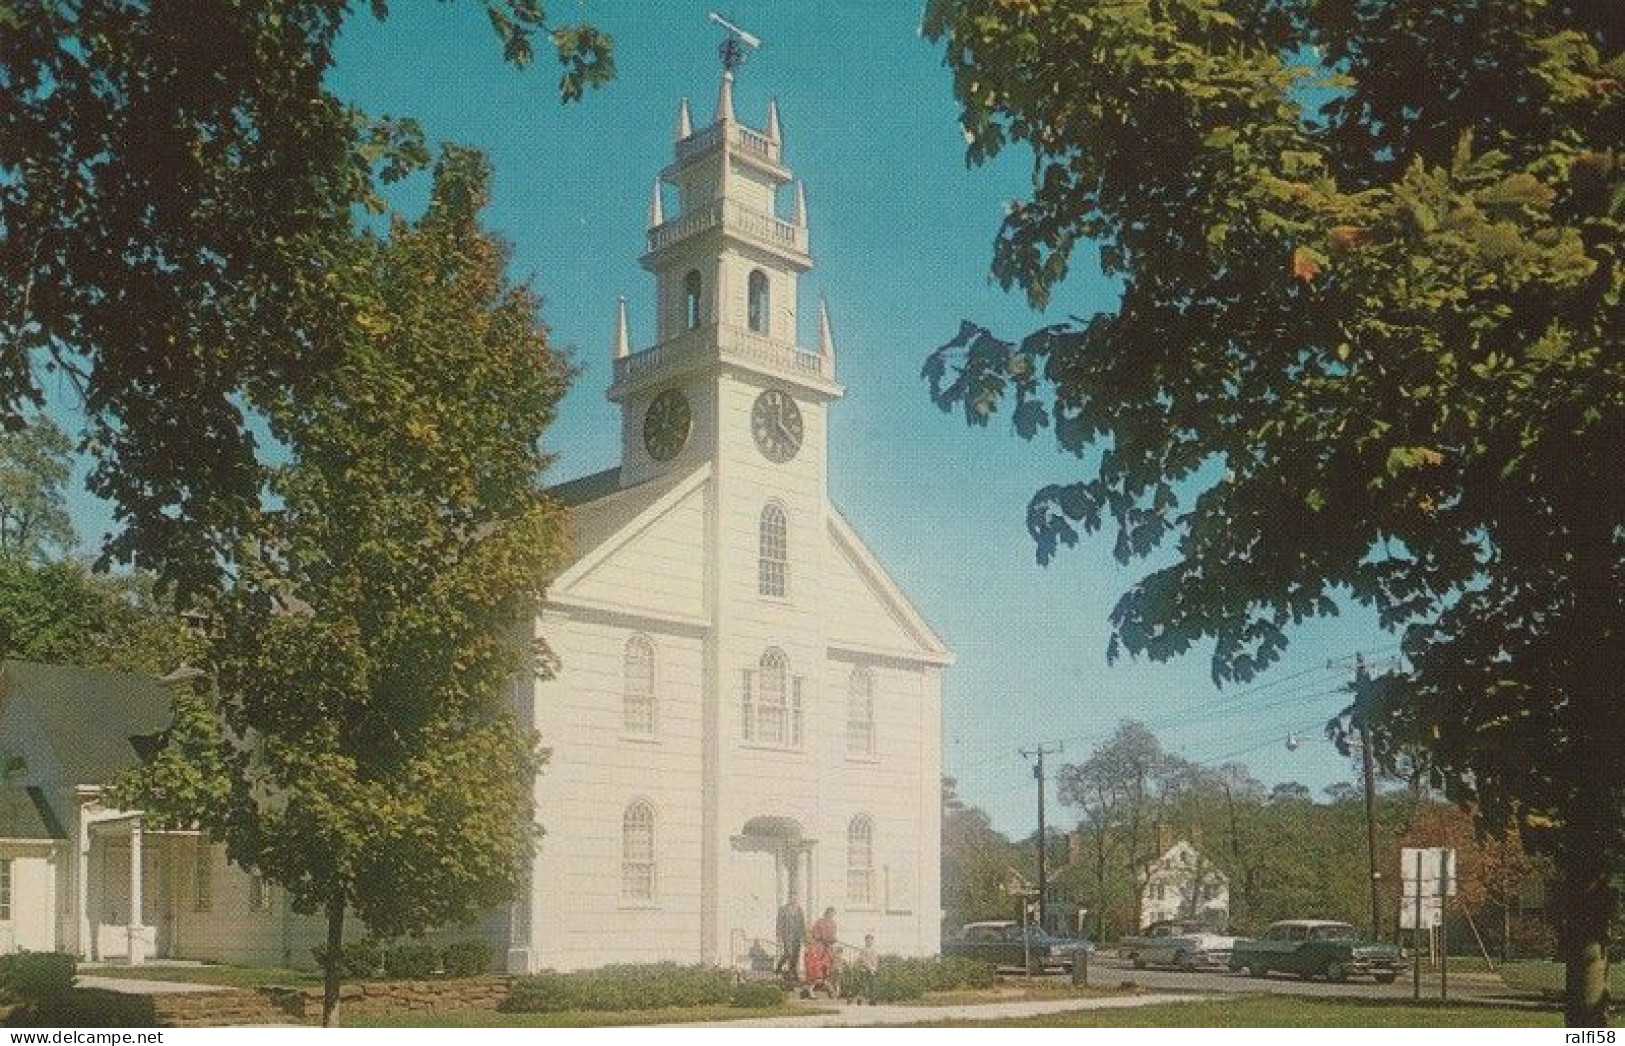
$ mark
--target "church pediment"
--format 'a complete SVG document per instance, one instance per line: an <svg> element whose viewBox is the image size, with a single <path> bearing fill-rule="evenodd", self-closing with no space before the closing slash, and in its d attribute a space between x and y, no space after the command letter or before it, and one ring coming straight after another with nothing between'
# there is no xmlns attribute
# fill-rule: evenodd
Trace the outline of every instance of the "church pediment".
<svg viewBox="0 0 1625 1046"><path fill-rule="evenodd" d="M699 623L706 614L703 558L694 552L705 547L705 493L711 470L707 464L684 476L668 477L613 492L568 508L572 563L548 588L549 603L631 611Z"/></svg>
<svg viewBox="0 0 1625 1046"><path fill-rule="evenodd" d="M942 665L952 664L953 655L840 513L832 505L828 514L831 555L826 561L828 575L823 581L832 604L841 606L841 613L827 620L829 646L833 649Z"/></svg>

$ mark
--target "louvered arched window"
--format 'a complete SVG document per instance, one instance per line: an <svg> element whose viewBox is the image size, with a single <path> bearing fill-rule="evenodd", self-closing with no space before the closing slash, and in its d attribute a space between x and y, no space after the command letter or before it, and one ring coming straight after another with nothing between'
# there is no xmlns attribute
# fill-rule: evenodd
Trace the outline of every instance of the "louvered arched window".
<svg viewBox="0 0 1625 1046"><path fill-rule="evenodd" d="M873 755L875 750L875 716L873 675L867 667L859 666L853 669L849 682L846 726L847 750L850 755L867 757Z"/></svg>
<svg viewBox="0 0 1625 1046"><path fill-rule="evenodd" d="M759 521L759 595L785 597L788 591L788 535L787 520L783 507L771 502L763 508Z"/></svg>
<svg viewBox="0 0 1625 1046"><path fill-rule="evenodd" d="M628 806L623 814L622 837L622 896L624 900L641 901L653 901L656 895L655 818L653 807L647 801L637 800Z"/></svg>
<svg viewBox="0 0 1625 1046"><path fill-rule="evenodd" d="M847 834L847 896L850 903L858 905L868 905L874 902L873 837L873 822L868 815L858 815L849 822Z"/></svg>
<svg viewBox="0 0 1625 1046"><path fill-rule="evenodd" d="M768 276L761 270L757 269L751 272L748 278L748 323L751 331L765 335L769 333L770 319L770 293Z"/></svg>
<svg viewBox="0 0 1625 1046"><path fill-rule="evenodd" d="M655 653L653 643L645 636L638 634L628 638L624 653L623 702L623 726L627 733L650 736L655 732L656 718L655 673Z"/></svg>
<svg viewBox="0 0 1625 1046"><path fill-rule="evenodd" d="M683 305L683 317L685 329L694 329L700 325L702 310L702 278L698 270L690 270L685 275L683 285L684 296Z"/></svg>

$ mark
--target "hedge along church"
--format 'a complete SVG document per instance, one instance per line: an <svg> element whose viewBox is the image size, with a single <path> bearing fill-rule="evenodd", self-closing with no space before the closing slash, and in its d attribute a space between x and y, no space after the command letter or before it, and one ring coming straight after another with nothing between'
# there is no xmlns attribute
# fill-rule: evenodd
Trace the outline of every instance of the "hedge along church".
<svg viewBox="0 0 1625 1046"><path fill-rule="evenodd" d="M522 711L553 755L535 790L543 837L528 902L515 907L509 962L513 970L566 969L627 961L746 962L754 947L772 954L776 910L791 895L812 914L835 906L844 942L872 932L884 952L935 955L940 945L941 674L953 657L828 498L827 412L843 397L829 317L820 305L815 349L799 346L798 278L813 266L804 191L784 164L779 109L771 102L761 131L736 119L731 71L724 69L714 122L696 131L686 99L679 109L674 158L655 180L643 266L654 275L657 325L652 346L635 351L622 300L609 398L621 408L621 465L555 488L571 509L574 559L552 584L535 629L557 653L563 669L524 697Z"/></svg>
<svg viewBox="0 0 1625 1046"><path fill-rule="evenodd" d="M777 107L759 132L736 120L731 72L723 76L715 121L696 131L683 103L673 159L656 181L643 264L654 275L658 318L653 345L634 353L622 304L609 398L621 408L621 466L555 488L570 510L574 558L553 581L534 627L562 661L556 679L525 684L517 696L521 721L538 732L552 754L534 789L543 835L525 899L487 926L515 972L646 961L746 964L754 946L772 953L776 908L793 895L812 913L833 905L848 943L871 931L885 952L934 955L940 946L940 675L952 657L827 497L827 411L842 398L829 319L820 309L816 349L799 348L798 277L812 268L804 196L784 164ZM187 959L307 965L321 925L290 913L279 890L226 864L224 848L193 832L147 830L140 813L104 806L100 786L150 752L170 715L160 682L87 669L0 664L0 735L24 757L20 774L0 775L0 951L61 949L104 960ZM792 203L792 219L777 217L782 196Z"/></svg>

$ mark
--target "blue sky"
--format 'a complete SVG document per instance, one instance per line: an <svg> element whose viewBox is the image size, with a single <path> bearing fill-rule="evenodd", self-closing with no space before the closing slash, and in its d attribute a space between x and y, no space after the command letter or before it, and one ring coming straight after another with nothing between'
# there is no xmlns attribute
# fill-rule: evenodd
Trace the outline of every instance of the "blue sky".
<svg viewBox="0 0 1625 1046"><path fill-rule="evenodd" d="M1037 314L987 280L993 237L1007 200L1024 194L1029 159L1015 149L991 166L967 171L950 80L935 48L919 37L916 3L730 1L724 13L765 40L738 76L739 117L760 127L770 95L780 102L787 161L806 183L815 269L801 284L803 303L828 295L846 398L831 412L830 479L832 497L960 658L944 683L944 768L1002 829L1023 835L1034 827L1033 782L1017 749L1041 741L1066 743L1058 762L1080 759L1125 717L1148 720L1171 749L1203 762L1235 757L1268 783L1294 778L1316 788L1352 777L1352 768L1320 737L1318 726L1345 701L1333 689L1348 673L1325 668L1328 659L1395 645L1363 611L1298 630L1283 663L1245 688L1214 689L1204 648L1170 664L1106 663L1107 615L1116 598L1148 565L1121 568L1111 557L1111 534L1098 536L1040 569L1024 527L1024 505L1039 486L1080 476L1080 462L1056 452L1045 438L1022 442L1003 418L975 432L931 405L918 374L924 356L970 317L1008 335L1111 306L1115 294L1084 253L1047 314ZM534 280L556 345L572 347L581 372L549 437L558 481L613 465L619 450L615 407L605 400L616 297L628 297L634 343L647 344L653 328L652 280L639 267L651 180L669 159L679 97L690 97L698 125L709 122L717 96L719 31L707 22L705 0L555 0L547 6L556 22L593 21L616 38L619 80L575 105L559 104L552 55L541 45L536 66L520 73L505 65L477 3L398 2L384 25L358 14L340 44L335 89L373 113L418 117L431 139L475 146L491 155L497 177L487 223L513 244L512 274ZM92 545L108 523L106 509L81 495L74 502L83 533ZM803 344L814 344L816 312L803 308ZM396 197L409 210L423 198L421 181ZM1077 817L1052 804L1051 824L1067 826ZM1290 731L1304 738L1294 753L1283 742Z"/></svg>

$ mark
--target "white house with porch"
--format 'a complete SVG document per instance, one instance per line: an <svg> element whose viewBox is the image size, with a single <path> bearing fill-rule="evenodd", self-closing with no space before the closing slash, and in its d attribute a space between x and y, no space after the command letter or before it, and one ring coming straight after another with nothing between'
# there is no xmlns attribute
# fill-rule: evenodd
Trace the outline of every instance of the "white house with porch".
<svg viewBox="0 0 1625 1046"><path fill-rule="evenodd" d="M139 812L113 808L103 800L103 786L151 751L170 719L170 690L158 680L104 670L7 661L0 665L0 952L67 950L90 960L136 962L173 957L262 964L309 964L309 947L321 938L318 928L286 911L273 889L226 863L224 848L191 831L155 831L145 826Z"/></svg>

